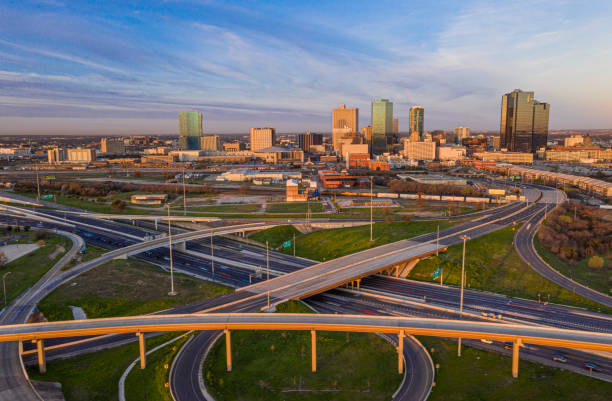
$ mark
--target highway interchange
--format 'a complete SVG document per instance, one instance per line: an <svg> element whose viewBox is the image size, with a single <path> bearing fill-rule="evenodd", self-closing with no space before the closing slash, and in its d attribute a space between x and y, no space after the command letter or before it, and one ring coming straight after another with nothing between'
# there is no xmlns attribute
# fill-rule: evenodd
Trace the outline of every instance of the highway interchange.
<svg viewBox="0 0 612 401"><path fill-rule="evenodd" d="M370 276L362 280L361 293L336 290L307 298L306 302L322 312L424 316L441 315L452 317L457 306L457 288L422 283L382 276ZM258 283L246 296L240 291L225 297L178 309L176 313L187 313L217 307L216 312L224 312L226 303L239 301L231 306L232 311L255 311L265 306L264 298L255 295L269 292L274 281L287 279L315 262L271 252L270 269L275 274L285 274L266 283L265 271L257 276L253 272L257 266L265 266L265 250L217 237L215 241L215 280L234 287L245 287L249 282ZM474 311L475 316L486 313L531 323L611 333L612 321L602 315L565 307L550 305L544 306L533 301L512 299L494 294L466 291L465 309ZM151 235L151 231L130 225L72 215L65 218L75 226L74 231L91 243L110 248L123 247L138 243L138 239ZM216 337L215 333L203 332L187 345L194 348L193 352L181 352L173 372L183 372L183 366L193 372L171 376L173 394L179 399L203 399L195 378L206 344ZM552 208L554 202L539 202L527 209L518 203L504 207L487 217L481 217L481 226L468 232L471 237L483 235L516 221L539 218L545 207ZM187 242L187 249L191 253L175 252L175 268L208 279L213 279L210 260L202 256L211 254L209 241L200 240ZM49 359L97 348L103 343L107 346L129 341L119 335L79 345L62 347L47 351ZM327 285L317 284L318 290L312 293L306 285L298 289L278 291L272 295L273 302L302 297L326 289ZM468 222L440 231L442 248L459 242L459 236L466 227L474 227L475 223ZM564 350L570 364L576 362L576 368L580 369L579 361L589 358L598 362L606 375L612 372L612 368L605 358ZM409 361L414 355L423 356L424 352L419 346L406 341L404 349L408 372L430 371L424 358L420 366L408 367ZM434 377L408 381L417 383L417 387L398 399L424 399ZM428 234L410 240L410 244L404 243L399 248L410 248L415 252L430 251L435 234ZM138 257L164 266L168 248L159 248L140 253ZM521 350L529 358L533 353L533 360L547 360L551 365L550 357L557 349ZM42 213L54 218L64 219L64 212L38 209ZM475 346L499 350L500 344L486 344L476 341ZM346 278L341 275L329 283L329 289L334 288ZM398 253L407 252L388 245L386 251ZM545 190L541 199L548 199L552 195ZM25 362L31 362L31 353L24 356ZM180 393L191 385L193 392ZM377 293L382 293L389 299L381 300ZM57 346L61 341L46 346ZM244 264L251 265L246 270Z"/></svg>

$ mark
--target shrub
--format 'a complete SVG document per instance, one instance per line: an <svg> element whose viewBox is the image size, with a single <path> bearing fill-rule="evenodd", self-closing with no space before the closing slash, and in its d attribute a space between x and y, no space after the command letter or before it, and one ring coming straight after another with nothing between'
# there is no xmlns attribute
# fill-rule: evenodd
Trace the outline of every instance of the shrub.
<svg viewBox="0 0 612 401"><path fill-rule="evenodd" d="M603 268L604 264L604 258L600 256L595 255L591 257L590 257L588 261L588 266L593 269L599 269Z"/></svg>

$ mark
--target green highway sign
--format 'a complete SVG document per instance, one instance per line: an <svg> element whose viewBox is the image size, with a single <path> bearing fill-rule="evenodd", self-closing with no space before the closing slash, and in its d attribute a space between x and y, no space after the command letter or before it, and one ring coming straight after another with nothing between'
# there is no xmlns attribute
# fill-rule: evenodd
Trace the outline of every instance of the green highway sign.
<svg viewBox="0 0 612 401"><path fill-rule="evenodd" d="M286 248L291 246L292 245L292 241L286 241L284 242L283 243L283 248Z"/></svg>
<svg viewBox="0 0 612 401"><path fill-rule="evenodd" d="M42 199L53 199L54 195L50 194L44 194L46 195L42 195L41 198Z"/></svg>
<svg viewBox="0 0 612 401"><path fill-rule="evenodd" d="M440 268L438 268L432 273L433 279L434 279L438 278L440 275Z"/></svg>

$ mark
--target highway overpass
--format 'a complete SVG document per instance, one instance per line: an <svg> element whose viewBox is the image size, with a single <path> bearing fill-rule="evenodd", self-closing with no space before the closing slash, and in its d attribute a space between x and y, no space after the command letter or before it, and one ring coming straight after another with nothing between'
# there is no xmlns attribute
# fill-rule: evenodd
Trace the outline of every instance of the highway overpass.
<svg viewBox="0 0 612 401"><path fill-rule="evenodd" d="M327 314L312 314L221 313L215 314L154 315L45 323L0 326L0 341L20 341L31 340L37 343L39 365L43 372L46 368L43 340L51 338L99 335L123 333L134 333L139 338L142 369L146 366L144 334L148 332L203 330L223 330L227 337L226 345L227 369L232 370L230 334L232 330L291 330L312 331L312 369L316 371L316 331L341 331L397 334L401 340L406 334L433 336L449 338L489 339L499 341L513 342L513 354L512 373L515 378L518 374L518 363L520 346L525 343L531 344L612 352L612 334L599 333L534 326L455 320L401 317ZM398 371L402 374L403 340L398 348Z"/></svg>

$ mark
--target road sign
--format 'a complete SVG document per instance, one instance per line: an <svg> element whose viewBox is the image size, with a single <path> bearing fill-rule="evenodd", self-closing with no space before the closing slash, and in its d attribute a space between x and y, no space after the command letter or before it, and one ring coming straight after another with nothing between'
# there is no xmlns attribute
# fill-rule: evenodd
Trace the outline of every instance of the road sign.
<svg viewBox="0 0 612 401"><path fill-rule="evenodd" d="M54 180L56 179L55 175L50 175L43 177L48 180Z"/></svg>
<svg viewBox="0 0 612 401"><path fill-rule="evenodd" d="M433 279L437 279L440 275L440 268L438 268L432 273Z"/></svg>
<svg viewBox="0 0 612 401"><path fill-rule="evenodd" d="M286 248L291 247L292 243L292 241L290 240L288 241L283 242L283 248Z"/></svg>
<svg viewBox="0 0 612 401"><path fill-rule="evenodd" d="M41 198L42 199L53 199L54 195L50 194L44 194L46 195L42 195Z"/></svg>

